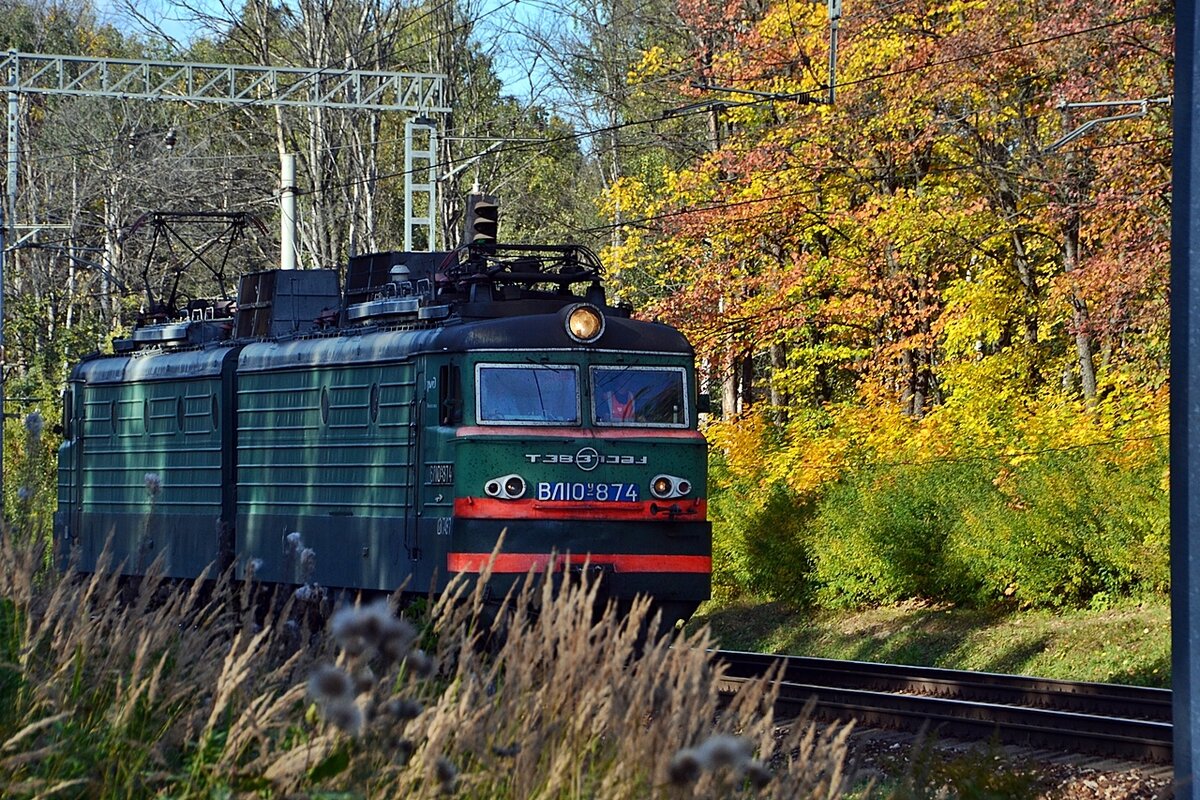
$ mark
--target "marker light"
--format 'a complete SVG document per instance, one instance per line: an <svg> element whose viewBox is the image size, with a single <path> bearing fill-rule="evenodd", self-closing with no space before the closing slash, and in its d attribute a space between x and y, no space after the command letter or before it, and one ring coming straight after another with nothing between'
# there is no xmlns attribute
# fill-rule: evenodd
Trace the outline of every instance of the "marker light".
<svg viewBox="0 0 1200 800"><path fill-rule="evenodd" d="M566 329L571 338L579 342L591 342L600 337L604 330L604 318L601 312L596 307L586 304L578 304L570 309L567 315Z"/></svg>
<svg viewBox="0 0 1200 800"><path fill-rule="evenodd" d="M521 476L514 474L491 479L485 482L484 491L490 497L509 500L518 499L525 494L527 486L525 481Z"/></svg>
<svg viewBox="0 0 1200 800"><path fill-rule="evenodd" d="M689 494L692 488L690 482L686 479L664 474L656 476L651 482L650 487L651 494L660 499L680 498Z"/></svg>

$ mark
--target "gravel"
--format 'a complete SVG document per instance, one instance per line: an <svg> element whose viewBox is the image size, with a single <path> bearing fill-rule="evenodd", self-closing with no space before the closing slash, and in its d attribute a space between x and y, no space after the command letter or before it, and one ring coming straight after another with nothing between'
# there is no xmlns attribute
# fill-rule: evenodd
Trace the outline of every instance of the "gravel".
<svg viewBox="0 0 1200 800"><path fill-rule="evenodd" d="M1039 800L1162 800L1173 797L1171 765L1139 764L1087 756L1075 756L1029 748L982 745L949 741L921 743L917 736L895 732L863 731L851 737L851 758L857 768L859 784L873 779L879 790L876 796L887 797L892 788L923 773L930 777L917 781L923 788L916 796L954 798L962 795L956 783L970 783L977 791L986 782L989 797L1035 798ZM950 791L939 791L944 786Z"/></svg>

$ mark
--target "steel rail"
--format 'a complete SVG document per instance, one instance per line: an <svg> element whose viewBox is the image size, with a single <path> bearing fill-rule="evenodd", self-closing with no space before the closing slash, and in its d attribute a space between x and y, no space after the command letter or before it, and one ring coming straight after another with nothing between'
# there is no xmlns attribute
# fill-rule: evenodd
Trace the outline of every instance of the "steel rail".
<svg viewBox="0 0 1200 800"><path fill-rule="evenodd" d="M813 700L817 717L829 720L855 719L863 725L917 731L926 728L941 737L996 740L1000 742L1103 755L1157 763L1169 763L1172 757L1172 727L1170 721L1170 691L1110 684L1068 682L1020 676L884 664L718 651L716 655L725 668L724 688L731 689L765 674L777 664L782 670L777 711L782 715L797 714Z"/></svg>

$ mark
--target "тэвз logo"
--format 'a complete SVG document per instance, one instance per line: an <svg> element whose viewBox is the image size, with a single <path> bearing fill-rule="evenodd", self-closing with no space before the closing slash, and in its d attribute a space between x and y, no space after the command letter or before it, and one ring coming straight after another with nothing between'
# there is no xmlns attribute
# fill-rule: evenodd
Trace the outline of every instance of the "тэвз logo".
<svg viewBox="0 0 1200 800"><path fill-rule="evenodd" d="M559 464L574 464L584 471L591 471L601 464L618 465L643 466L647 464L647 455L601 455L595 448L588 446L580 449L574 454L523 454L530 463Z"/></svg>

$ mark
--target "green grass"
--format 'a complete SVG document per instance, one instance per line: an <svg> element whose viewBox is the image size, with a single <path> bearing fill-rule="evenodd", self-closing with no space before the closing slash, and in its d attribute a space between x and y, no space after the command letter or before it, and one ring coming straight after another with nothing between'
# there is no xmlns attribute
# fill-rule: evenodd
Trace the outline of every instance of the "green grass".
<svg viewBox="0 0 1200 800"><path fill-rule="evenodd" d="M1032 675L1044 677L1170 687L1170 608L1165 598L1140 602L1130 601L1105 610L1042 611L988 610L939 605L906 604L858 611L798 610L781 603L745 603L703 607L690 625L709 624L720 648Z"/></svg>

